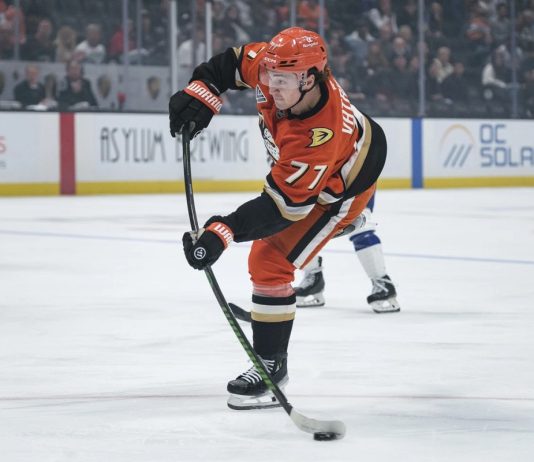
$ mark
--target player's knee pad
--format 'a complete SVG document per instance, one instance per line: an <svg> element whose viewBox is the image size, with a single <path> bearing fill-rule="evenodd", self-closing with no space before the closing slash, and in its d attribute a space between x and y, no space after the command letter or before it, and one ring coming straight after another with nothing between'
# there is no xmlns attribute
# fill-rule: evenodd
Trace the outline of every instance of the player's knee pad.
<svg viewBox="0 0 534 462"><path fill-rule="evenodd" d="M376 235L374 230L370 230L351 236L350 239L354 246L355 251L359 251L377 244L380 244L381 242L378 236Z"/></svg>
<svg viewBox="0 0 534 462"><path fill-rule="evenodd" d="M248 263L250 276L253 283L262 286L275 286L289 284L294 280L294 267L278 249L264 240L258 240L253 242L249 256Z"/></svg>

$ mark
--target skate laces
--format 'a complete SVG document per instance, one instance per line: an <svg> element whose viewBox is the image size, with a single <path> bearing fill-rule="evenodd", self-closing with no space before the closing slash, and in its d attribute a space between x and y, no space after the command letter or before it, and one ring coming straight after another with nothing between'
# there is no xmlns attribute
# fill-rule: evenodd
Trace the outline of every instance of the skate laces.
<svg viewBox="0 0 534 462"><path fill-rule="evenodd" d="M252 384L260 382L262 380L261 376L257 370L255 366L253 366L245 372L241 374L238 378L246 381L247 382ZM275 360L266 360L262 359L262 361L266 367L270 374L274 368L275 364Z"/></svg>
<svg viewBox="0 0 534 462"><path fill-rule="evenodd" d="M388 289L387 284L391 283L391 281L385 275L384 277L378 278L372 280L373 284L372 294L375 294L381 292L388 292Z"/></svg>
<svg viewBox="0 0 534 462"><path fill-rule="evenodd" d="M312 269L309 273L307 273L302 281L299 286L300 289L306 289L314 285L316 277L316 274L320 272L322 268Z"/></svg>

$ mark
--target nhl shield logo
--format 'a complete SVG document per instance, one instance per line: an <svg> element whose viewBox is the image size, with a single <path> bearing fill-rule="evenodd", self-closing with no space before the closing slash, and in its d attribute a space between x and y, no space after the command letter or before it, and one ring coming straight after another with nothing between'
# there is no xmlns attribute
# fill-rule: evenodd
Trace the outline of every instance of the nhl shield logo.
<svg viewBox="0 0 534 462"><path fill-rule="evenodd" d="M263 103L267 101L267 99L258 84L256 87L256 99L257 103Z"/></svg>

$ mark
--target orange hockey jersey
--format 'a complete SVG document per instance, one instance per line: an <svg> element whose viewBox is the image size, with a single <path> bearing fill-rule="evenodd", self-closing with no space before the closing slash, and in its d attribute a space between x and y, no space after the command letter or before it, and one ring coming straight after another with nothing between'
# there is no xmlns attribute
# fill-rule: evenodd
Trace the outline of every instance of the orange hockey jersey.
<svg viewBox="0 0 534 462"><path fill-rule="evenodd" d="M371 131L367 118L351 104L346 94L332 76L322 86L322 96L317 106L307 113L298 115L277 109L267 87L260 82L258 77L259 66L263 54L267 47L267 43L251 43L240 49L235 49L236 54L242 57L236 73L236 86L255 88L261 134L267 149L273 161L273 165L265 183L264 190L274 201L283 217L292 221L300 220L308 214L316 203L325 204L334 203L347 196L347 190L355 179L362 166L369 147Z"/></svg>

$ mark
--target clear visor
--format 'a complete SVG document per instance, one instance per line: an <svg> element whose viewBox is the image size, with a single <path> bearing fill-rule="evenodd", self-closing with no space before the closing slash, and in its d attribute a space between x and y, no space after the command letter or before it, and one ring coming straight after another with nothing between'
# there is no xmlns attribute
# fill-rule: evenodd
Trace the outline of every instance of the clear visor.
<svg viewBox="0 0 534 462"><path fill-rule="evenodd" d="M299 88L303 79L303 73L285 72L269 70L262 66L260 69L260 81L262 84L274 89L288 90L297 89Z"/></svg>

